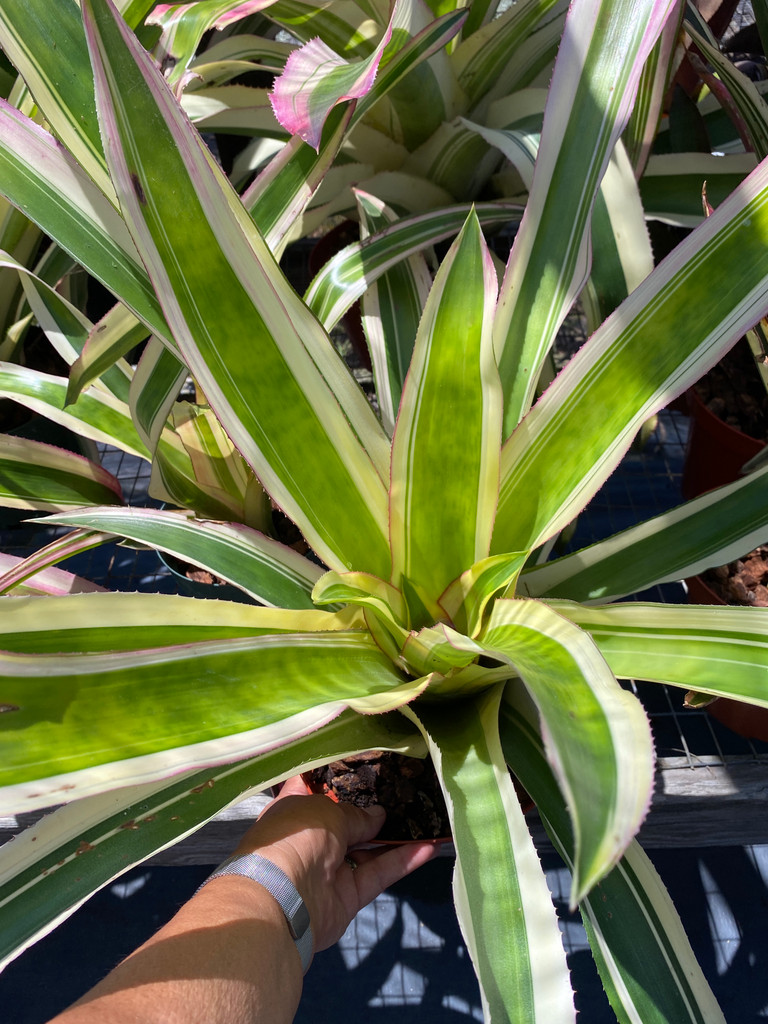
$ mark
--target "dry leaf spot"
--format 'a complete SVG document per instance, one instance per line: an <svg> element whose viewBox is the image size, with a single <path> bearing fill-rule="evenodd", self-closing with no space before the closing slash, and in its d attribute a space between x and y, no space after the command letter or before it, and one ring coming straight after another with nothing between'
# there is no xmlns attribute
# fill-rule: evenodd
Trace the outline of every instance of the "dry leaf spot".
<svg viewBox="0 0 768 1024"><path fill-rule="evenodd" d="M146 205L147 201L143 188L137 174L132 172L130 176L133 189L141 205Z"/></svg>

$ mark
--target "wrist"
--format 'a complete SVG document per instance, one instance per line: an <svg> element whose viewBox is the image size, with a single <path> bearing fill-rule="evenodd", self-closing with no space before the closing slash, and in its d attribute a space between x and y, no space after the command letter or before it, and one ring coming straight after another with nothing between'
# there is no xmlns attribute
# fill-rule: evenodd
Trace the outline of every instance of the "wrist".
<svg viewBox="0 0 768 1024"><path fill-rule="evenodd" d="M271 899L282 915L289 935L298 953L303 973L307 970L313 956L313 938L308 909L300 893L287 873L274 861L260 853L254 852L241 853L237 852L219 866L199 888L198 892L211 883L216 882L220 890L224 880L237 879L238 889L259 891Z"/></svg>

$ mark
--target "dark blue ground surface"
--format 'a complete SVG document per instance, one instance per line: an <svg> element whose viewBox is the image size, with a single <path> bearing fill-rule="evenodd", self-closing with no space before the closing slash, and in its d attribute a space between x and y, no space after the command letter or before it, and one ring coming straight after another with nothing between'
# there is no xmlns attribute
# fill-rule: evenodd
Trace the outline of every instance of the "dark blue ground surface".
<svg viewBox="0 0 768 1024"><path fill-rule="evenodd" d="M450 896L451 859L442 857L395 887L364 912L339 946L318 955L308 975L296 1024L324 1024L344 1020L354 1024L457 1024L481 1019L475 978L458 930ZM137 868L97 895L58 930L25 953L0 976L0 1019L5 1024L42 1024L74 1000L169 918L209 872L205 867ZM760 1024L768 1015L768 847L651 851L651 856L669 888L687 928L696 953L730 1024ZM583 1024L616 1024L602 992L580 925L566 916L564 935ZM560 910L564 908L563 873L554 854L545 854L544 864Z"/></svg>

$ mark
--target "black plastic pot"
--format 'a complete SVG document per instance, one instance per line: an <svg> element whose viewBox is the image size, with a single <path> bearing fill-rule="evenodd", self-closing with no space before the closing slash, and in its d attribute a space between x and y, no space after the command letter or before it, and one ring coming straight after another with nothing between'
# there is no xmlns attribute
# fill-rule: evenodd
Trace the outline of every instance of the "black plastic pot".
<svg viewBox="0 0 768 1024"><path fill-rule="evenodd" d="M161 562L165 566L176 582L180 594L200 599L221 600L254 605L260 605L257 601L237 587L227 582L207 582L191 579L186 574L189 564L174 556L158 550L158 556Z"/></svg>

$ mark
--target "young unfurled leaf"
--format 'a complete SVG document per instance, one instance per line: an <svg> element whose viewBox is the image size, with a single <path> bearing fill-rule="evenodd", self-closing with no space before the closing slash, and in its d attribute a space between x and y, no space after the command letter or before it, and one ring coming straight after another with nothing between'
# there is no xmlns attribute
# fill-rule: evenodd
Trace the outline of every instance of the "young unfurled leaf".
<svg viewBox="0 0 768 1024"><path fill-rule="evenodd" d="M390 23L376 49L368 59L356 64L351 64L336 54L320 39L312 40L290 54L283 73L276 81L270 98L277 119L290 134L297 135L315 149L319 149L321 133L327 115L337 103L362 97L370 90L384 52L392 33L392 23L397 11L397 2Z"/></svg>

